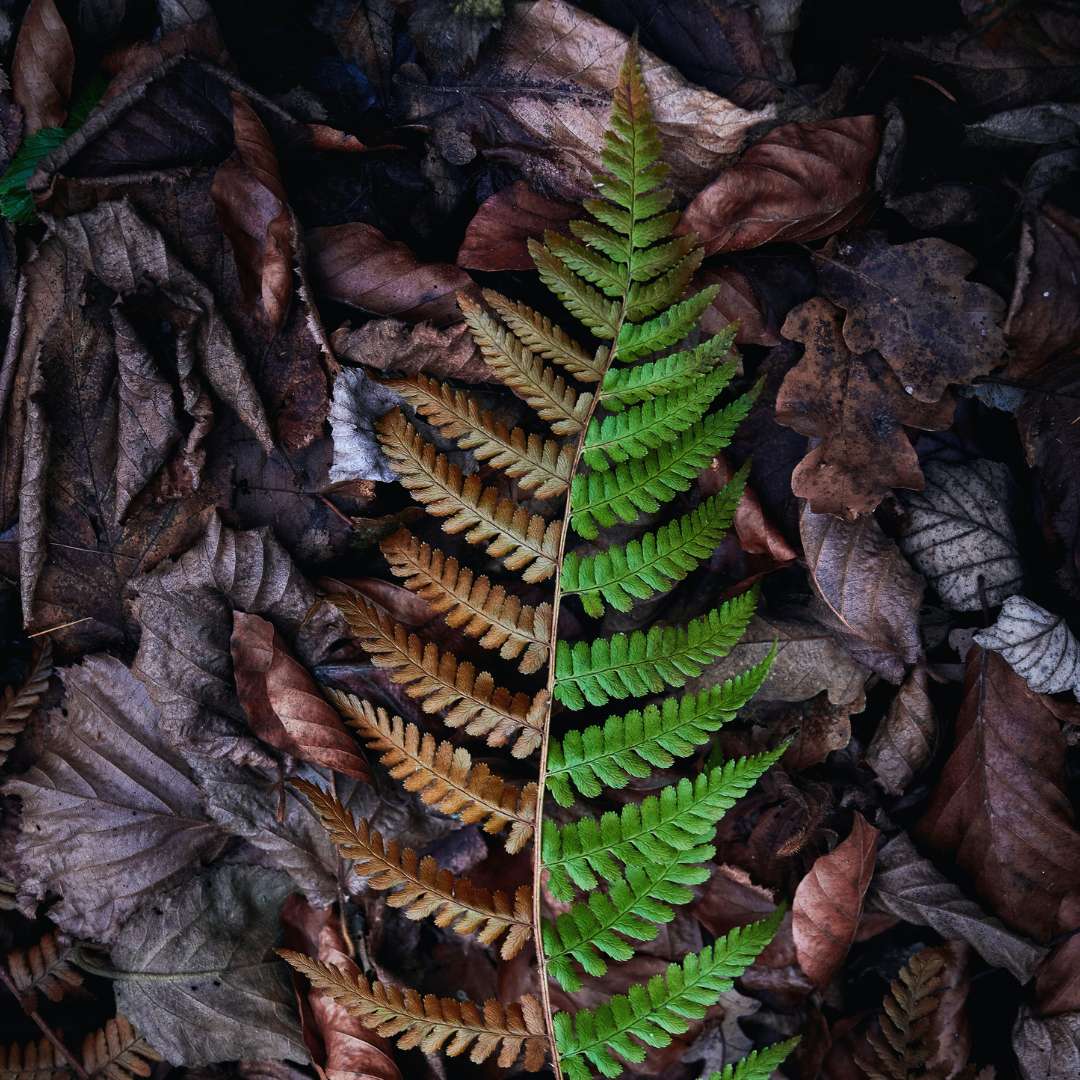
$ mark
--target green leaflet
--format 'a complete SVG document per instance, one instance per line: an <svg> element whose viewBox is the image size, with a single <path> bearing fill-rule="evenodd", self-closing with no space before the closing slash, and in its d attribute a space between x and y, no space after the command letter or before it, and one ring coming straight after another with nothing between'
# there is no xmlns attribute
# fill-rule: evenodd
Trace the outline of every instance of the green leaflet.
<svg viewBox="0 0 1080 1080"><path fill-rule="evenodd" d="M582 731L572 730L549 745L547 784L549 792L562 807L574 805L574 787L585 798L597 798L605 788L622 789L634 778L645 779L655 768L670 768L676 758L690 756L741 709L764 683L776 654L775 646L761 662L718 685L679 698L667 697L660 704L609 717L602 725L591 725Z"/></svg>
<svg viewBox="0 0 1080 1080"><path fill-rule="evenodd" d="M774 1072L801 1040L797 1037L773 1045L761 1050L755 1050L739 1061L725 1066L722 1072L712 1072L706 1080L770 1080Z"/></svg>
<svg viewBox="0 0 1080 1080"><path fill-rule="evenodd" d="M702 314L715 298L719 290L719 286L709 286L687 299L640 324L624 323L618 333L616 359L624 363L650 355L681 341L689 334Z"/></svg>
<svg viewBox="0 0 1080 1080"><path fill-rule="evenodd" d="M747 462L722 490L687 514L638 539L583 557L570 553L563 558L562 593L578 595L587 613L598 618L604 614L604 600L618 611L629 612L636 601L669 590L709 558L729 530L744 490L749 467Z"/></svg>
<svg viewBox="0 0 1080 1080"><path fill-rule="evenodd" d="M688 1031L691 1021L700 1020L723 992L727 991L771 940L785 912L780 908L769 918L735 929L700 952L688 955L681 964L671 964L663 975L654 976L647 984L633 985L625 995L616 995L596 1008L579 1010L571 1016L565 1013L555 1013L555 1037L566 1080L590 1080L592 1067L606 1077L617 1077L623 1070L615 1055L635 1064L643 1061L648 1047L668 1046L673 1035Z"/></svg>
<svg viewBox="0 0 1080 1080"><path fill-rule="evenodd" d="M619 522L632 523L643 513L654 513L678 494L688 489L717 453L729 444L735 430L748 413L759 391L759 385L722 409L709 414L671 443L660 446L642 459L628 461L608 470L574 475L571 487L571 528L585 539L596 539L600 527L609 527Z"/></svg>
<svg viewBox="0 0 1080 1080"><path fill-rule="evenodd" d="M610 701L662 692L666 686L681 687L687 680L701 674L706 664L726 654L741 637L755 609L758 593L756 586L682 627L652 625L648 631L637 631L570 645L563 641L557 643L554 697L572 709L582 709L587 705L602 706Z"/></svg>

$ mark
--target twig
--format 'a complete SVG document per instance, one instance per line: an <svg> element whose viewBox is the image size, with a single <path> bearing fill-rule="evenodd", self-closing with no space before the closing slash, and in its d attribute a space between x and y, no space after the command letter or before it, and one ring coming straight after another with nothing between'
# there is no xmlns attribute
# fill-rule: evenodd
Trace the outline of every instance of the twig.
<svg viewBox="0 0 1080 1080"><path fill-rule="evenodd" d="M89 1080L89 1074L86 1070L59 1038L36 1010L28 1008L23 998L20 994L6 971L0 966L0 980L8 991L18 1002L23 1011L36 1025L45 1037L54 1047L68 1064L80 1080Z"/></svg>

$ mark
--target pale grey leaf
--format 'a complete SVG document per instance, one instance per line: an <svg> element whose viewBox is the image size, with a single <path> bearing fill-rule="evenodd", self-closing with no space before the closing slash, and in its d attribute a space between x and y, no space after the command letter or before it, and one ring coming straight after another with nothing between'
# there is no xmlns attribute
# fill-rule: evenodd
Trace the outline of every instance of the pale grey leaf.
<svg viewBox="0 0 1080 1080"><path fill-rule="evenodd" d="M1023 574L1014 527L1010 518L1010 474L1004 465L983 459L969 463L929 462L924 465L926 484L922 492L902 492L901 497L907 512L901 527L900 547L951 610L978 611L985 605L996 606L1020 590Z"/></svg>
<svg viewBox="0 0 1080 1080"><path fill-rule="evenodd" d="M927 667L920 665L913 668L893 700L886 715L880 722L866 753L867 761L883 788L892 795L903 794L914 776L930 759L937 733L937 721L927 688Z"/></svg>
<svg viewBox="0 0 1080 1080"><path fill-rule="evenodd" d="M1018 675L1025 679L1034 692L1049 694L1071 691L1080 700L1080 645L1063 618L1055 615L1022 596L1013 596L1006 599L996 621L992 626L975 634L974 639L979 645L1000 653Z"/></svg>
<svg viewBox="0 0 1080 1080"><path fill-rule="evenodd" d="M1040 1017L1026 1005L1021 1008L1013 1029L1013 1048L1020 1066L1020 1074L1024 1080L1075 1080L1080 1074L1080 1012L1072 1012L1050 1017Z"/></svg>
<svg viewBox="0 0 1080 1080"><path fill-rule="evenodd" d="M203 811L201 795L182 757L160 737L159 714L142 684L116 659L100 654L59 672L65 686L64 709L50 712L41 735L44 750L31 770L7 782L3 791L21 797L22 811L14 858L25 869L20 891L40 899L53 892L61 897L49 915L67 933L101 942L111 942L120 923L146 898L175 883L220 852L227 836Z"/></svg>
<svg viewBox="0 0 1080 1080"><path fill-rule="evenodd" d="M332 431L334 453L329 475L332 482L366 480L392 482L397 479L376 440L373 423L401 401L396 394L372 380L359 368L343 368L335 380L329 417Z"/></svg>
<svg viewBox="0 0 1080 1080"><path fill-rule="evenodd" d="M983 120L964 126L968 137L976 145L991 147L1000 150L1022 146L1046 146L1080 141L1080 104L1051 102L1044 102L1037 105L1018 108L994 114Z"/></svg>
<svg viewBox="0 0 1080 1080"><path fill-rule="evenodd" d="M111 952L112 965L125 974L114 983L118 1007L148 1041L174 1065L198 1066L224 1060L287 1058L304 1063L308 1060L295 1011L295 1000L283 963L274 956L281 906L295 887L287 874L261 867L218 865L167 893L148 900L125 924Z"/></svg>

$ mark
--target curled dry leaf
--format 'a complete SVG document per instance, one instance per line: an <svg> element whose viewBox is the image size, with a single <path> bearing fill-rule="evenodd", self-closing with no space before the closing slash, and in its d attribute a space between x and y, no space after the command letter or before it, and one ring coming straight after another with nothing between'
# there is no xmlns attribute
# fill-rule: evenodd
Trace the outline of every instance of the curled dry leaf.
<svg viewBox="0 0 1080 1080"><path fill-rule="evenodd" d="M370 773L355 741L348 733L337 712L322 696L308 671L290 655L281 636L272 623L258 616L238 611L234 613L231 649L237 693L252 728L259 737L282 751L314 764L363 780L370 780Z"/></svg>
<svg viewBox="0 0 1080 1080"><path fill-rule="evenodd" d="M306 239L314 288L324 296L379 315L392 316L414 322L430 320L441 326L460 320L456 297L460 293L476 289L464 270L449 264L420 262L405 243L390 240L375 227L358 222L347 224L309 230Z"/></svg>
<svg viewBox="0 0 1080 1080"><path fill-rule="evenodd" d="M374 319L355 329L345 324L332 334L331 341L336 354L342 358L381 371L390 371L407 375L423 371L438 378L451 378L470 383L491 381L492 375L464 321L442 328L428 322L411 325L398 319Z"/></svg>
<svg viewBox="0 0 1080 1080"><path fill-rule="evenodd" d="M259 302L272 327L281 327L293 293L294 227L271 138L255 110L243 94L233 90L231 95L236 153L217 169L210 192L216 206L222 227L232 246L238 271L249 303Z"/></svg>
<svg viewBox="0 0 1080 1080"><path fill-rule="evenodd" d="M804 357L787 373L777 395L776 416L779 423L821 440L796 467L791 482L794 493L808 500L812 511L851 518L873 510L892 488L922 489L923 473L904 427L938 430L950 425L954 405L949 399L930 406L912 398L877 352L856 353L850 350L841 332L842 311L819 296L790 311L781 331L785 337L805 345Z"/></svg>
<svg viewBox="0 0 1080 1080"><path fill-rule="evenodd" d="M901 496L906 513L900 525L899 546L950 610L977 611L998 605L1021 588L1023 573L1015 531L1009 514L1012 500L1009 471L1003 464L985 460L960 463L930 461L924 468L926 483L922 492Z"/></svg>
<svg viewBox="0 0 1080 1080"><path fill-rule="evenodd" d="M777 127L747 149L736 164L727 169L695 196L683 215L681 229L695 233L703 241L707 254L745 249L776 242L816 240L840 231L865 207L872 194L873 169L880 141L880 123L876 116L863 115L807 124L794 123Z"/></svg>
<svg viewBox="0 0 1080 1080"><path fill-rule="evenodd" d="M374 430L374 422L399 403L400 399L395 393L370 379L361 368L343 368L335 379L329 417L332 432L334 453L329 478L334 483L368 480L392 482L396 477L377 441Z"/></svg>
<svg viewBox="0 0 1080 1080"><path fill-rule="evenodd" d="M938 854L950 857L970 876L978 893L1006 923L1043 941L1074 926L1070 908L1080 899L1080 838L1064 787L1065 744L1052 702L1033 693L998 654L975 647L968 654L963 702L957 724L956 744L916 830L916 837Z"/></svg>
<svg viewBox="0 0 1080 1080"><path fill-rule="evenodd" d="M819 989L824 989L843 962L857 932L864 899L873 871L878 830L871 826L856 811L851 833L837 848L816 860L810 871L797 887L792 906L792 929L799 966Z"/></svg>
<svg viewBox="0 0 1080 1080"><path fill-rule="evenodd" d="M870 514L852 523L814 512L806 505L800 516L800 533L813 588L837 623L836 627L855 656L884 677L900 683L907 665L916 663L923 653L918 623L924 584Z"/></svg>
<svg viewBox="0 0 1080 1080"><path fill-rule="evenodd" d="M564 231L567 222L579 212L576 204L539 195L524 180L519 180L487 198L479 207L467 227L457 255L457 264L464 268L483 271L534 270L534 265L526 244L529 239L541 239L546 230Z"/></svg>
<svg viewBox="0 0 1080 1080"><path fill-rule="evenodd" d="M1011 596L1006 599L995 623L974 636L974 641L983 647L1000 653L1018 675L1025 679L1033 691L1043 694L1056 694L1070 691L1080 700L1080 644L1063 618L1055 615L1022 596Z"/></svg>
<svg viewBox="0 0 1080 1080"><path fill-rule="evenodd" d="M959 887L944 876L930 860L920 855L906 833L900 833L883 846L879 852L868 903L908 923L929 926L944 938L965 941L975 949L989 965L1009 970L1022 985L1030 980L1046 955L1045 949L1007 927L964 894Z"/></svg>
<svg viewBox="0 0 1080 1080"><path fill-rule="evenodd" d="M928 692L928 672L923 664L912 669L890 704L887 714L880 722L866 753L867 761L885 791L894 796L903 795L916 773L929 762L937 735L938 723Z"/></svg>
<svg viewBox="0 0 1080 1080"><path fill-rule="evenodd" d="M905 391L920 402L938 403L950 384L967 383L989 372L1002 361L1005 345L1002 325L1006 304L990 287L965 280L976 267L976 259L959 247L933 237L896 245L890 245L878 234L842 242L833 254L815 256L820 284L825 294L847 312L842 334L852 352L877 351L890 365Z"/></svg>
<svg viewBox="0 0 1080 1080"><path fill-rule="evenodd" d="M1023 1080L1070 1080L1080 1074L1080 1011L1047 1018L1040 1017L1030 1006L1022 1005L1013 1029L1012 1042Z"/></svg>
<svg viewBox="0 0 1080 1080"><path fill-rule="evenodd" d="M11 87L14 100L23 109L25 120L25 134L30 135L44 127L61 127L66 120L70 101L75 62L74 50L69 32L53 0L31 0L20 25L13 58Z"/></svg>

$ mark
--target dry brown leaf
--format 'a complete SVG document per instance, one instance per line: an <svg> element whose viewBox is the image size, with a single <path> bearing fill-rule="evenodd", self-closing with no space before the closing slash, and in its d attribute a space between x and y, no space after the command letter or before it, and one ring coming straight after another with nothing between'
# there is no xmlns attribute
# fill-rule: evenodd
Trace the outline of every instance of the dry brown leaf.
<svg viewBox="0 0 1080 1080"><path fill-rule="evenodd" d="M695 233L705 246L706 254L742 250L773 242L817 240L840 231L866 206L872 192L873 169L881 136L878 117L865 115L807 124L788 124L776 128L746 150L735 165L725 170L693 199L684 213L680 228Z"/></svg>
<svg viewBox="0 0 1080 1080"><path fill-rule="evenodd" d="M878 830L871 826L856 811L851 833L837 848L816 860L810 871L797 888L792 906L792 929L799 966L820 990L825 988L843 962L856 935L864 899L873 871Z"/></svg>
<svg viewBox="0 0 1080 1080"><path fill-rule="evenodd" d="M806 346L802 359L788 372L778 393L775 412L779 423L821 440L796 468L792 476L792 491L806 499L815 512L853 518L874 509L893 487L922 489L924 479L905 427L939 430L949 426L954 408L951 399L927 406L910 396L877 352L853 353L840 333L844 313L820 296L806 302L789 313L782 330L783 335Z"/></svg>
<svg viewBox="0 0 1080 1080"><path fill-rule="evenodd" d="M463 320L442 329L429 321L413 325L397 319L374 319L355 329L346 323L333 332L331 339L336 354L343 358L380 371L410 374L422 371L441 378L451 378L470 383L493 381L493 376Z"/></svg>
<svg viewBox="0 0 1080 1080"><path fill-rule="evenodd" d="M866 753L867 761L885 791L894 796L903 795L916 773L929 762L937 736L938 722L928 692L928 673L924 664L912 669L894 698L885 717L881 720Z"/></svg>
<svg viewBox="0 0 1080 1080"><path fill-rule="evenodd" d="M710 334L719 333L732 322L737 324L735 343L741 345L751 344L773 346L781 342L774 326L767 325L766 316L751 283L745 274L732 267L704 268L694 280L692 288L715 287L718 291L713 301L703 314L699 324L703 332Z"/></svg>
<svg viewBox="0 0 1080 1080"><path fill-rule="evenodd" d="M273 328L281 327L293 293L294 227L271 138L255 110L243 94L233 90L231 95L236 152L216 170L210 194L216 205L222 227L231 244L248 304L261 303L261 309Z"/></svg>
<svg viewBox="0 0 1080 1080"><path fill-rule="evenodd" d="M519 180L487 198L479 207L466 228L457 256L457 265L468 269L486 271L519 270L534 270L534 265L527 246L528 239L541 239L546 229L563 232L567 222L580 213L576 204L539 195L525 181Z"/></svg>
<svg viewBox="0 0 1080 1080"><path fill-rule="evenodd" d="M74 50L69 32L53 0L31 0L19 28L12 67L12 91L15 101L24 111L26 136L45 127L61 127L66 120L70 101L75 62Z"/></svg>
<svg viewBox="0 0 1080 1080"><path fill-rule="evenodd" d="M231 652L238 697L252 728L258 736L278 749L308 762L363 780L370 780L370 772L358 746L345 728L337 712L326 702L308 671L293 659L273 624L259 616L237 611L233 616Z"/></svg>
<svg viewBox="0 0 1080 1080"><path fill-rule="evenodd" d="M387 239L377 228L360 222L315 229L307 233L306 241L311 263L312 280L317 291L328 298L377 314L416 322L431 320L442 326L458 322L457 297L459 293L478 291L464 270L449 264L420 262L404 243Z"/></svg>
<svg viewBox="0 0 1080 1080"><path fill-rule="evenodd" d="M899 684L907 667L922 657L919 617L924 587L923 579L913 571L893 541L884 534L873 515L866 515L854 522L814 512L805 505L800 516L800 532L812 585L851 653L882 676Z"/></svg>
<svg viewBox="0 0 1080 1080"><path fill-rule="evenodd" d="M1042 941L1074 927L1073 911L1080 900L1080 837L1064 786L1065 743L1051 701L1032 692L999 655L974 647L968 652L964 698L957 724L955 746L915 832L918 839L939 854L952 858L971 878L979 894L1007 924Z"/></svg>
<svg viewBox="0 0 1080 1080"><path fill-rule="evenodd" d="M804 770L825 761L831 752L842 749L851 742L851 710L849 706L831 704L826 694L821 694L799 704L781 716L784 727L773 728L780 732L794 728L793 741L781 760L784 767L793 772Z"/></svg>

